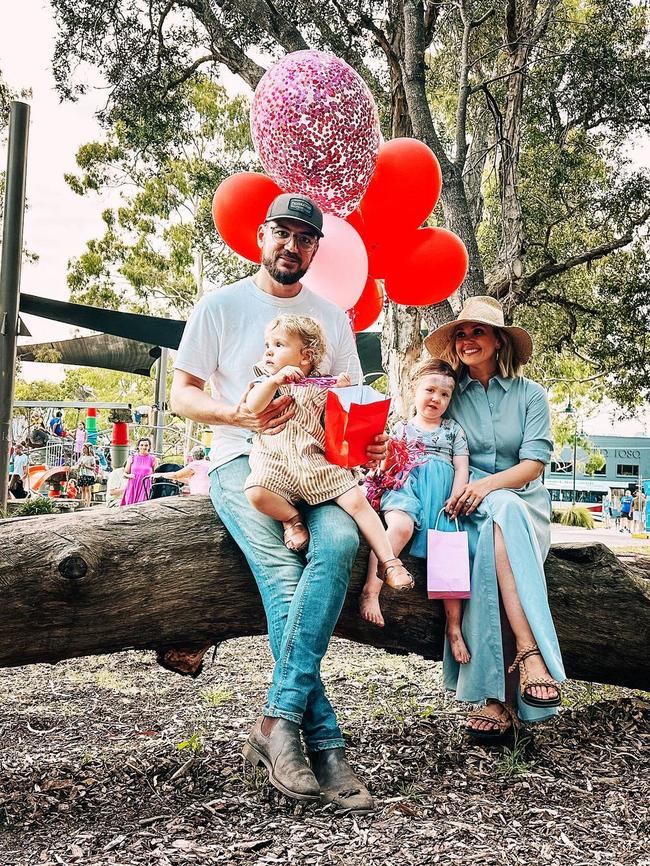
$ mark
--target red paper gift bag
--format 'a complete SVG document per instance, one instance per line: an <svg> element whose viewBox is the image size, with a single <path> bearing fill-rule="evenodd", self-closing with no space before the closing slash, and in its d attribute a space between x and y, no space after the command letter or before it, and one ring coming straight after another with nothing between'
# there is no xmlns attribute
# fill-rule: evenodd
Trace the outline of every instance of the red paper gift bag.
<svg viewBox="0 0 650 866"><path fill-rule="evenodd" d="M428 530L427 559L427 590L429 599L461 598L471 598L468 536L467 532L459 530L458 520L455 520L456 531L442 531L437 529L440 516L445 509L441 509L437 518L435 528Z"/></svg>
<svg viewBox="0 0 650 866"><path fill-rule="evenodd" d="M367 449L377 435L384 432L391 401L372 387L365 385L342 387L328 390L325 412L325 457L332 463L349 469L367 463Z"/></svg>

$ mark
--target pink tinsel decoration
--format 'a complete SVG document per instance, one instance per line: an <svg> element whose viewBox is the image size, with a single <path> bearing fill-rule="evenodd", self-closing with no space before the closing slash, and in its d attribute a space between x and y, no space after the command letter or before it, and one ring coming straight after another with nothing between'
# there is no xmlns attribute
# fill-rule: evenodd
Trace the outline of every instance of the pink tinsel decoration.
<svg viewBox="0 0 650 866"><path fill-rule="evenodd" d="M305 377L305 378L291 384L299 386L304 386L304 387L312 385L322 388L330 388L335 386L337 381L336 377Z"/></svg>
<svg viewBox="0 0 650 866"><path fill-rule="evenodd" d="M409 440L405 437L399 438L390 437L388 444L388 455L382 467L367 477L365 482L366 496L371 505L376 511L380 511L381 499L385 490L397 490L403 486L412 470L426 462L424 442L420 438Z"/></svg>

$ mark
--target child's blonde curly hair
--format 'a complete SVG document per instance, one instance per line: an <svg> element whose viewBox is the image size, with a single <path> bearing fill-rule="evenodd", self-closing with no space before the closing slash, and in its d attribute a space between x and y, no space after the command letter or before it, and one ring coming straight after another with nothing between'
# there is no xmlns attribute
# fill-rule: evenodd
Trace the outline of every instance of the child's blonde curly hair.
<svg viewBox="0 0 650 866"><path fill-rule="evenodd" d="M287 334L298 338L309 353L310 359L314 368L318 366L326 353L327 343L324 331L320 323L310 316L291 314L285 314L277 317L270 322L266 330L269 332L277 328L284 330Z"/></svg>

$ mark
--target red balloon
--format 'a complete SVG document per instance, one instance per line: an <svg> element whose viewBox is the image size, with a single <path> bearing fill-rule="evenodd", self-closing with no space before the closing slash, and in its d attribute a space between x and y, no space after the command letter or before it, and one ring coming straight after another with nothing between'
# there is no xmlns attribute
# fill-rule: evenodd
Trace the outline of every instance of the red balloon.
<svg viewBox="0 0 650 866"><path fill-rule="evenodd" d="M364 221L360 209L358 208L344 218L351 225L364 240L365 244L364 233Z"/></svg>
<svg viewBox="0 0 650 866"><path fill-rule="evenodd" d="M212 207L213 220L218 233L229 247L244 258L257 263L261 261L261 252L257 244L257 230L265 218L270 204L282 191L273 180L262 174L250 172L242 172L230 176L219 185L214 195Z"/></svg>
<svg viewBox="0 0 650 866"><path fill-rule="evenodd" d="M396 226L405 230L415 229L422 225L437 203L442 185L441 169L435 156L428 146L416 139L398 138L384 143L380 148L375 170L360 205L366 229L367 242L381 242L394 236Z"/></svg>
<svg viewBox="0 0 650 866"><path fill-rule="evenodd" d="M468 265L468 256L465 246L457 235L443 228L426 228L415 231L405 249L396 251L391 266L391 270L385 279L385 289L388 296L394 301L401 304L417 306L437 303L446 299L458 289L466 276Z"/></svg>
<svg viewBox="0 0 650 866"><path fill-rule="evenodd" d="M376 322L383 308L384 295L381 283L369 276L362 293L359 299L354 306L347 312L350 319L354 332L357 333L366 329Z"/></svg>

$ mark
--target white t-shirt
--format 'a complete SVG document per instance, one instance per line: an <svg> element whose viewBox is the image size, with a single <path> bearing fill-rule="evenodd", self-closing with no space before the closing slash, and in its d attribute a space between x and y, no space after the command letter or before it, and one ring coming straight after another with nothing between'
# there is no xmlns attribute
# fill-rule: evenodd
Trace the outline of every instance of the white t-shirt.
<svg viewBox="0 0 650 866"><path fill-rule="evenodd" d="M27 474L28 459L28 455L24 453L20 454L14 454L13 459L13 474L18 475L21 480L24 480Z"/></svg>
<svg viewBox="0 0 650 866"><path fill-rule="evenodd" d="M122 466L121 468L113 469L108 478L106 493L106 504L110 507L115 507L121 505L121 496L117 497L113 495L113 491L122 490L126 487L126 480L124 477L124 470Z"/></svg>
<svg viewBox="0 0 650 866"><path fill-rule="evenodd" d="M325 332L328 344L326 356L319 365L320 373L335 375L348 371L353 382L358 380L360 366L353 332L346 314L333 304L304 288L294 298L278 298L259 289L249 277L207 295L197 304L186 325L175 362L174 367L211 383L212 394L217 400L236 406L253 377L252 368L262 357L264 349L264 332L266 325L278 315L287 314L309 315L318 320ZM243 428L217 424L214 429L210 458L212 468L222 465L239 456L251 453L251 432Z"/></svg>

